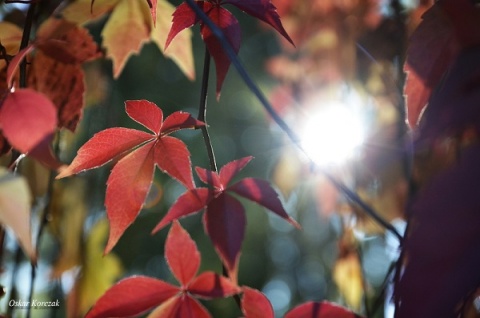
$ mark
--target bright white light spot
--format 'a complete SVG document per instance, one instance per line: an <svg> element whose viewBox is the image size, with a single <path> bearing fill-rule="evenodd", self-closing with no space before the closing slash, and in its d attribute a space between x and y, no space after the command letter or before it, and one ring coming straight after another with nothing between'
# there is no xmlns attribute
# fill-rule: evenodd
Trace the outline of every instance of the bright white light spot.
<svg viewBox="0 0 480 318"><path fill-rule="evenodd" d="M364 139L364 127L360 116L341 104L335 104L322 109L317 113L311 115L305 125L301 137L302 145L309 156L313 161L320 165L335 165L343 163L352 157L361 145Z"/></svg>

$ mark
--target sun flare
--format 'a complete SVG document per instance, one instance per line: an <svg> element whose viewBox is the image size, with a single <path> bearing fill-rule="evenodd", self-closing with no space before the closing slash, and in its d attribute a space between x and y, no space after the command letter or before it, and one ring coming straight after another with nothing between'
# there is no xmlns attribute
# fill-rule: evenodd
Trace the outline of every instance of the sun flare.
<svg viewBox="0 0 480 318"><path fill-rule="evenodd" d="M301 137L301 143L310 158L316 163L323 166L340 165L353 157L358 151L363 142L365 134L365 129L364 124L360 116L342 104L338 103L330 106L325 107L309 117L304 126Z"/></svg>

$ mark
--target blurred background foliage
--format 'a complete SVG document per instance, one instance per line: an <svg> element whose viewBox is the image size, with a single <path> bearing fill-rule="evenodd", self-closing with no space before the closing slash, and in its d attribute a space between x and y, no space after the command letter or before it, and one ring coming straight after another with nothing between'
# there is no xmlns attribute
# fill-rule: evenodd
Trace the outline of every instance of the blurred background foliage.
<svg viewBox="0 0 480 318"><path fill-rule="evenodd" d="M273 0L296 47L277 37L272 30L234 8L230 8L240 22L242 30L242 44L239 55L247 70L293 129L300 134L308 119L321 109L339 103L356 112L365 122L366 136L361 148L347 163L326 166L329 172L353 188L387 220L401 225L406 186L403 147L405 131L401 88L403 83L402 61L407 37L431 2L371 0ZM253 176L271 180L277 188L288 211L304 228L300 232L277 217L268 215L258 205L242 200L247 208L247 231L240 262L239 283L259 289L268 296L279 318L295 305L308 300L330 300L338 302L370 317L384 317L384 285L390 265L395 261L397 241L355 207L350 205L322 175L312 169L305 158L268 117L232 67L227 77L220 100L214 98L215 77L211 77L207 116L215 153L220 166L232 160L251 154L256 158L242 172L242 176ZM135 274L142 274L173 282L162 253L167 229L151 237L149 233L184 189L158 171L145 207L111 253L103 257L103 249L108 233L104 206L105 184L112 164L68 179L54 182L52 196L48 199L49 172L27 158L22 161L19 171L28 178L34 198L34 229L38 227L38 212L46 206L50 209L49 221L40 242L40 255L34 293L34 299L60 299L60 310L33 310L33 317L76 317L83 314L108 287L120 278ZM197 25L194 29L193 48L197 79L190 82L172 61L165 58L154 44L145 44L140 54L132 57L117 80L112 80L111 62L105 59L85 65L87 88L85 114L75 134L63 130L59 136L59 156L63 162L70 162L79 147L95 133L108 127L122 126L142 129L124 113L124 100L147 99L159 105L166 115L179 109L197 115L204 49ZM13 313L6 299L27 299L30 282L30 268L11 236L7 234L4 243L0 281L9 297L3 297L0 312ZM181 221L198 244L202 254L202 270L221 270L221 264L202 228L199 213ZM188 145L194 166L208 167L208 159L199 130L176 133ZM237 317L241 314L233 299L204 302L214 317ZM0 12L4 19L22 25L25 11L2 2ZM88 26L97 41L101 42L100 31L105 18ZM55 1L42 1L40 19L55 7ZM332 139L350 128L340 122L331 134ZM13 317L24 317L25 309L15 309Z"/></svg>

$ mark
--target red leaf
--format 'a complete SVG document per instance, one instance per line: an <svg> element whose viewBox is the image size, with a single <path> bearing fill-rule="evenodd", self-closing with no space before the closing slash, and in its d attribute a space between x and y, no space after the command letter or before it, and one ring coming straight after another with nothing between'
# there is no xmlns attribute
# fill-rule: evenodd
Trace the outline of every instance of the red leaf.
<svg viewBox="0 0 480 318"><path fill-rule="evenodd" d="M191 167L190 154L185 144L180 140L176 138L167 136L164 136L155 143L155 162L160 169L179 181L186 187L190 189L195 187L192 174Z"/></svg>
<svg viewBox="0 0 480 318"><path fill-rule="evenodd" d="M19 89L14 92L7 95L2 105L0 113L0 124L4 135L13 147L23 153L26 153L31 150L43 140L47 136L54 132L57 125L57 117L55 107L51 101L42 94L29 89Z"/></svg>
<svg viewBox="0 0 480 318"><path fill-rule="evenodd" d="M166 215L153 230L152 233L155 233L172 221L188 215L199 211L207 206L207 204L213 199L213 194L211 190L206 188L198 188L194 189L191 189L181 195L177 200L170 208Z"/></svg>
<svg viewBox="0 0 480 318"><path fill-rule="evenodd" d="M165 245L165 257L171 271L182 286L186 286L195 276L200 266L200 254L195 243L191 238L187 231L183 229L178 222L174 222L169 232Z"/></svg>
<svg viewBox="0 0 480 318"><path fill-rule="evenodd" d="M162 134L168 134L181 129L197 128L201 127L205 125L204 123L194 118L188 113L180 111L177 111L168 116L162 126L161 131Z"/></svg>
<svg viewBox="0 0 480 318"><path fill-rule="evenodd" d="M344 308L332 303L325 301L320 302L307 302L294 308L285 315L285 318L358 318L361 317L352 312Z"/></svg>
<svg viewBox="0 0 480 318"><path fill-rule="evenodd" d="M284 29L279 16L277 12L277 8L272 4L271 0L227 0L222 2L225 4L229 3L239 8L244 11L250 15L255 17L269 24L275 29L283 36L293 45L294 44L292 40Z"/></svg>
<svg viewBox="0 0 480 318"><path fill-rule="evenodd" d="M224 190L224 188L217 173L210 170L204 169L205 168L196 167L195 169L201 181L207 184L211 185L218 190Z"/></svg>
<svg viewBox="0 0 480 318"><path fill-rule="evenodd" d="M229 279L225 277L212 272L204 272L193 280L188 287L188 292L196 296L208 299L224 297L228 297L241 292L241 289Z"/></svg>
<svg viewBox="0 0 480 318"><path fill-rule="evenodd" d="M166 301L170 298L176 295L179 291L177 287L156 279L142 276L134 276L123 280L119 282L112 287L101 297L87 314L86 318L103 317L124 317L137 315L150 309Z"/></svg>
<svg viewBox="0 0 480 318"><path fill-rule="evenodd" d="M52 133L46 137L36 145L33 149L29 151L28 156L38 161L45 166L51 169L58 170L63 164L56 158L51 146L52 142L54 138L54 134Z"/></svg>
<svg viewBox="0 0 480 318"><path fill-rule="evenodd" d="M246 224L244 209L241 203L236 199L227 194L222 194L210 202L204 215L204 225L206 232L212 241L220 257L227 268L231 280L235 283L237 282L238 263L240 254L241 246L244 238L245 230L245 222Z"/></svg>
<svg viewBox="0 0 480 318"><path fill-rule="evenodd" d="M456 36L463 48L468 48L476 46L480 44L480 9L473 2L466 0L445 0L438 3L449 18L451 22Z"/></svg>
<svg viewBox="0 0 480 318"><path fill-rule="evenodd" d="M227 10L209 3L204 3L204 9L212 22L221 29L230 45L231 45L236 54L238 53L241 41L241 32L239 24L236 18ZM221 43L207 26L202 25L201 30L201 34L209 52L215 61L217 82L216 87L217 99L219 98L221 89L230 65L230 60L224 51Z"/></svg>
<svg viewBox="0 0 480 318"><path fill-rule="evenodd" d="M478 230L480 226L479 202L480 192L480 170L478 166L480 159L480 146L476 144L461 152L458 162L436 176L416 197L410 206L410 211L412 226L404 242L405 256L409 259L402 268L402 273L399 283L395 288L396 301L399 305L395 317L454 317L458 312L458 305L464 302L466 296L476 289L480 280L480 254L478 250L480 243L480 238Z"/></svg>
<svg viewBox="0 0 480 318"><path fill-rule="evenodd" d="M145 132L126 128L110 128L97 133L78 150L77 155L67 169L63 170L57 177L57 179L76 174L82 171L98 167L103 165L124 152L155 137Z"/></svg>
<svg viewBox="0 0 480 318"><path fill-rule="evenodd" d="M178 6L173 14L172 25L166 40L165 46L165 50L167 49L170 43L175 37L178 33L187 28L191 27L195 24L199 22L199 20L194 12L187 3L183 2ZM198 6L203 9L204 1L195 1Z"/></svg>
<svg viewBox="0 0 480 318"><path fill-rule="evenodd" d="M270 302L266 296L258 290L247 287L243 287L244 294L242 300L242 311L246 318L275 318L273 308Z"/></svg>
<svg viewBox="0 0 480 318"><path fill-rule="evenodd" d="M283 218L296 227L300 229L300 225L294 220L290 217L284 209L282 204L278 197L277 193L270 185L267 181L253 178L245 178L235 184L228 189L267 208L276 214Z"/></svg>
<svg viewBox="0 0 480 318"><path fill-rule="evenodd" d="M232 161L226 164L220 169L220 173L219 174L221 183L226 187L233 177L245 167L253 158L252 156L248 156L246 157Z"/></svg>
<svg viewBox="0 0 480 318"><path fill-rule="evenodd" d="M110 224L110 235L104 253L108 253L115 245L128 226L134 221L141 209L144 202L153 179L154 165L153 152L153 144L148 144L139 148L123 158L115 165L108 179L105 203Z"/></svg>
<svg viewBox="0 0 480 318"><path fill-rule="evenodd" d="M130 118L131 118L156 134L160 134L160 130L162 126L163 122L163 113L161 109L155 104L149 101L145 100L129 100L125 102L125 107L126 111Z"/></svg>
<svg viewBox="0 0 480 318"><path fill-rule="evenodd" d="M480 47L474 47L462 51L447 73L442 82L442 86L437 88L430 98L429 105L425 110L420 123L418 141L430 141L440 136L458 135L464 132L466 127L480 127L480 111L478 106L480 103L480 93L478 89L480 82Z"/></svg>
<svg viewBox="0 0 480 318"><path fill-rule="evenodd" d="M410 44L407 51L407 59L404 68L407 75L404 91L406 98L407 115L409 124L412 128L416 126L419 118L430 97L431 92L441 80L443 75L457 54L458 52L458 44L456 38L448 21L437 3L430 8L423 16L423 20L410 38Z"/></svg>

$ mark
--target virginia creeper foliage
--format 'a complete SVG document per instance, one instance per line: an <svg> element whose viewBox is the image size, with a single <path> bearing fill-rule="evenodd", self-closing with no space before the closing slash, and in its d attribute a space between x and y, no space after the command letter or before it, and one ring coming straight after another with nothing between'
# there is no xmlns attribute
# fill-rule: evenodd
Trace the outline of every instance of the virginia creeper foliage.
<svg viewBox="0 0 480 318"><path fill-rule="evenodd" d="M105 250L106 254L114 247L120 237L137 216L144 202L153 179L154 167L158 166L161 170L177 180L188 188L193 188L194 184L191 171L190 153L183 142L174 137L168 136L172 132L182 129L199 127L204 124L193 118L190 114L179 111L172 114L164 120L162 110L156 105L145 100L127 101L125 108L128 116L148 129L151 133L125 128L110 128L96 134L84 145L78 150L78 154L73 161L57 178L63 178L83 171L101 166L116 158L121 157L112 170L107 182L106 198L105 203L110 224L110 236Z"/></svg>

